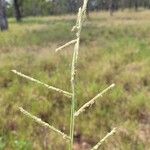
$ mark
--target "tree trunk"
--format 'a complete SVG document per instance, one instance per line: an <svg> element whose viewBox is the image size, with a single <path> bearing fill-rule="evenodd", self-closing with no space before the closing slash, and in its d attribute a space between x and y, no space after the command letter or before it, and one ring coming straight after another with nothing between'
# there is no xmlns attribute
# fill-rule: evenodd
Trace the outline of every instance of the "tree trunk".
<svg viewBox="0 0 150 150"><path fill-rule="evenodd" d="M150 10L150 0L148 2L148 7Z"/></svg>
<svg viewBox="0 0 150 150"><path fill-rule="evenodd" d="M8 25L6 13L6 4L5 0L0 0L0 27L1 31L7 30L8 29Z"/></svg>
<svg viewBox="0 0 150 150"><path fill-rule="evenodd" d="M110 0L109 2L109 6L110 16L113 16L114 9L114 5L113 0Z"/></svg>
<svg viewBox="0 0 150 150"><path fill-rule="evenodd" d="M14 8L16 20L19 21L17 22L21 21L21 17L22 18L19 4L18 0L14 0Z"/></svg>
<svg viewBox="0 0 150 150"><path fill-rule="evenodd" d="M125 7L125 3L124 0L121 0L121 11L123 12Z"/></svg>
<svg viewBox="0 0 150 150"><path fill-rule="evenodd" d="M135 0L135 11L138 11L138 0Z"/></svg>

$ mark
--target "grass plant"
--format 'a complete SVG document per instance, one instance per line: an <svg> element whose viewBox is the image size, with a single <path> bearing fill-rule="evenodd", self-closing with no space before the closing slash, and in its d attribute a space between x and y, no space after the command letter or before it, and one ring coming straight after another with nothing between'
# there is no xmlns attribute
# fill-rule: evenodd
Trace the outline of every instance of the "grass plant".
<svg viewBox="0 0 150 150"><path fill-rule="evenodd" d="M69 150L73 150L74 142L75 121L75 118L78 116L90 106L93 105L98 98L103 96L103 94L107 92L107 91L115 86L115 84L110 85L110 86L98 94L92 99L83 105L79 110L75 110L76 107L75 106L77 102L76 91L76 78L77 66L78 56L80 45L81 33L84 21L85 21L86 16L86 12L88 0L84 0L83 2L83 6L79 8L78 14L77 16L76 25L72 27L72 32L75 32L76 39L71 41L56 49L56 53L57 52L69 46L70 45L74 44L74 48L72 61L71 70L71 93L60 89L49 85L42 82L38 80L26 75L15 70L12 70L12 72L18 75L31 81L35 82L48 88L59 93L61 93L68 97L71 97L71 104L70 123L70 134L69 136L54 127L43 121L39 118L33 115L21 107L19 108L22 113L35 121L43 126L52 130L63 137L64 139L69 140ZM92 148L91 150L97 150L106 139L110 136L116 132L116 128L115 128L109 133Z"/></svg>
<svg viewBox="0 0 150 150"><path fill-rule="evenodd" d="M135 150L147 150L150 146L150 130L149 126L150 106L150 66L150 46L150 10L141 10L137 12L126 10L116 12L112 18L108 12L90 12L90 20L84 21L80 42L80 49L78 57L76 81L76 98L77 102L76 106L75 113L87 102L113 83L117 85L113 90L107 92L103 96L96 99L92 107L89 107L77 117L75 117L74 149L90 149L100 141L108 133L117 125L118 127L115 136L110 138L102 144L100 148L106 150L110 149ZM72 48L73 44L69 45L56 53L55 49L72 39L75 40L74 32L69 32L76 21L76 15L63 15L61 16L33 17L24 18L22 22L18 24L12 17L9 20L10 27L8 32L0 33L0 111L1 116L0 121L0 149L5 150L40 150L47 149L51 150L68 149L69 140L65 140L56 132L50 132L49 128L45 129L42 125L30 120L30 118L21 116L18 107L22 107L29 112L69 136L70 105L71 97L45 87L45 86L13 74L10 70L14 69L41 82L59 89L62 89L71 93L70 82L70 72L72 57Z"/></svg>

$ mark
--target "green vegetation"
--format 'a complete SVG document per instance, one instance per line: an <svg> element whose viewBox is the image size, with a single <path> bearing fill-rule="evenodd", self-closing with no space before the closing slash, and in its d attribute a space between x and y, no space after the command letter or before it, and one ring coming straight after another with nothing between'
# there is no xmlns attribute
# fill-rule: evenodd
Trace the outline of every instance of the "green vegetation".
<svg viewBox="0 0 150 150"><path fill-rule="evenodd" d="M108 14L104 12L96 14L91 14L91 18L85 25L81 39L81 48L79 58L78 71L77 76L78 80L77 89L78 104L76 104L76 108L78 108L112 83L116 83L116 87L101 98L87 111L77 118L76 133L75 138L76 140L75 147L92 146L96 143L108 132L115 126L120 126L116 135L103 145L102 149L106 150L111 148L115 149L130 150L142 150L149 149L150 145L150 129L149 125L150 121L150 86L150 37L150 11L142 12L118 12L112 18ZM59 94L24 79L20 77L16 77L10 70L15 69L23 73L47 83L58 87L70 92L70 65L72 53L72 46L61 52L56 54L53 50L73 38L73 33L69 32L75 22L75 16L55 16L57 17L27 18L18 24L12 19L9 20L10 28L8 32L0 33L0 112L1 116L0 121L0 149L12 150L30 150L35 149L39 150L48 149L53 150L66 149L66 144L58 135L43 128L22 115L18 110L18 106L21 106L35 115L66 133L69 134L69 128L70 100Z"/></svg>

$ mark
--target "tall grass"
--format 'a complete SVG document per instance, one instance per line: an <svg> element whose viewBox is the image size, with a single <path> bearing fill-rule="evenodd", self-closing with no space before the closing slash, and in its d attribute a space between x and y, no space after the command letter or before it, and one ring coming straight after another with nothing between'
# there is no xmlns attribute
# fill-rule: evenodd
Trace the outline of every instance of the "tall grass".
<svg viewBox="0 0 150 150"><path fill-rule="evenodd" d="M74 48L72 61L71 70L71 93L67 91L63 90L53 86L51 86L43 82L33 78L15 70L12 70L12 72L18 75L31 81L44 86L50 89L66 96L67 97L71 98L71 104L70 123L70 134L68 135L64 133L58 129L41 120L41 119L33 115L21 107L19 107L20 110L23 114L32 119L36 122L49 129L52 130L61 136L66 140L69 141L69 150L73 150L75 125L75 121L76 117L77 117L89 107L94 104L96 100L109 90L115 86L115 84L113 84L108 87L101 92L99 93L93 98L86 103L80 108L77 110L75 110L75 106L77 102L76 89L76 76L77 66L78 56L80 44L81 33L84 21L85 21L86 15L86 11L88 0L84 0L83 5L83 6L79 8L78 14L77 16L76 25L72 28L72 32L74 32L76 37L76 39L72 40L71 41L56 49L56 53L57 52L65 48L70 45L74 44ZM106 136L95 145L91 150L97 150L106 139L117 131L115 127L110 133L106 134Z"/></svg>

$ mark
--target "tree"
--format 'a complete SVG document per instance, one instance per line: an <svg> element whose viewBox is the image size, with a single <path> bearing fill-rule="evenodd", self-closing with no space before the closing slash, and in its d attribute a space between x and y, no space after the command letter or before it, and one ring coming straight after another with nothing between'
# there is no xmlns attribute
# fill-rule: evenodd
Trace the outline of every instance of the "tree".
<svg viewBox="0 0 150 150"><path fill-rule="evenodd" d="M19 0L14 0L13 2L15 14L16 19L18 22L21 21L21 17L22 18L20 4L22 3L19 3Z"/></svg>
<svg viewBox="0 0 150 150"><path fill-rule="evenodd" d="M7 7L7 16L13 17L12 16L12 10L16 11L15 12L16 19L19 20L21 16L25 16L23 17L30 16L40 16L60 14L70 13L74 13L78 11L78 8L82 5L83 1L84 0L7 0L10 4L9 3L9 7ZM150 9L150 0L89 0L88 2L87 15L88 17L88 12L92 11L105 10L109 11L111 16L116 11L120 9L122 10L127 8L132 9L139 10L137 9L141 7L145 8Z"/></svg>
<svg viewBox="0 0 150 150"><path fill-rule="evenodd" d="M0 27L1 31L4 31L8 29L8 23L6 13L6 1L4 0L0 0Z"/></svg>
<svg viewBox="0 0 150 150"><path fill-rule="evenodd" d="M135 0L135 10L138 11L138 0Z"/></svg>
<svg viewBox="0 0 150 150"><path fill-rule="evenodd" d="M78 6L76 5L80 4L78 2L80 1L73 0L69 0L68 3L69 4L68 7L69 12L72 12L70 13L74 12L74 13L78 10Z"/></svg>
<svg viewBox="0 0 150 150"><path fill-rule="evenodd" d="M112 0L110 0L109 5L110 15L113 16L114 8L114 1Z"/></svg>

